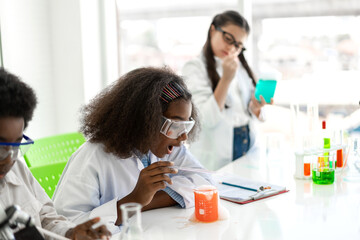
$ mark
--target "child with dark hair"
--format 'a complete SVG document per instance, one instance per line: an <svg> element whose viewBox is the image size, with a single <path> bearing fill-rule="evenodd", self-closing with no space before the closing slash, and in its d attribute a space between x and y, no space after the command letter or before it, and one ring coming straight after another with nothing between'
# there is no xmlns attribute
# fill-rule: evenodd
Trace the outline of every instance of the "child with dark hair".
<svg viewBox="0 0 360 240"><path fill-rule="evenodd" d="M13 205L17 205L34 219L35 225L64 236L74 239L97 239L101 237L111 236L104 225L96 229L92 229L92 225L99 221L99 219L93 219L83 224L76 226L64 217L57 214L52 202L39 184L35 179L23 161L19 160L24 154L27 148L34 142L22 132L28 126L28 122L32 119L33 113L37 103L36 95L31 88L17 77L1 68L0 69L0 207L5 208L9 207Z"/></svg>
<svg viewBox="0 0 360 240"><path fill-rule="evenodd" d="M199 57L186 63L183 68L182 72L188 86L194 97L194 102L200 111L202 130L198 140L190 146L190 150L205 167L209 169L215 170L242 156L254 145L255 139L255 128L257 120L263 120L262 109L266 102L262 96L260 96L260 102L255 99L253 91L256 85L256 79L244 56L245 47L244 46L250 31L249 25L245 18L235 11L227 11L215 16L212 21L208 33L207 40Z"/></svg>
<svg viewBox="0 0 360 240"><path fill-rule="evenodd" d="M195 186L211 183L206 175L182 171L177 171L176 167L187 167L203 169L202 167L187 150L182 142L193 139L198 126L197 115L192 102L192 97L182 79L168 69L148 68L139 68L128 73L102 92L88 105L83 110L82 132L89 140L74 153L67 165L54 195L55 206L61 213L77 222L82 221L94 216L100 216L105 219L110 230L114 233L120 230L117 225L122 224L120 205L129 202L136 202L142 204L144 211L151 209L175 205L179 205L184 208L193 206L193 190Z"/></svg>

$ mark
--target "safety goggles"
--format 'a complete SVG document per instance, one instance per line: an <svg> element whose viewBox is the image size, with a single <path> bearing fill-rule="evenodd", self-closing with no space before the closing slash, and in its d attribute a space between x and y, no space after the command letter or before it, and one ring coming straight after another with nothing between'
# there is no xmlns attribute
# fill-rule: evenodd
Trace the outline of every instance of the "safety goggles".
<svg viewBox="0 0 360 240"><path fill-rule="evenodd" d="M12 143L0 142L0 161L2 161L6 159L9 156L9 154L12 159L18 159L22 157L28 150L34 142L34 141L25 135L23 135L23 138L21 142L19 143Z"/></svg>
<svg viewBox="0 0 360 240"><path fill-rule="evenodd" d="M170 119L163 117L164 122L160 130L160 132L166 136L167 137L172 139L176 139L185 133L188 134L194 126L195 122L191 117L190 120L191 121L174 121Z"/></svg>

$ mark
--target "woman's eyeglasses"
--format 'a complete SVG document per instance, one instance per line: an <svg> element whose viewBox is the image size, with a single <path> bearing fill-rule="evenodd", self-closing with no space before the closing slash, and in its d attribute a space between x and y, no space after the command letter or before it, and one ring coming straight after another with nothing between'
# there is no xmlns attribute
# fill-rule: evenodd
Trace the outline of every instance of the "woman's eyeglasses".
<svg viewBox="0 0 360 240"><path fill-rule="evenodd" d="M12 159L16 159L20 158L24 155L34 142L34 141L25 135L23 135L23 137L22 142L18 143L14 143L0 142L0 161L2 161L6 159L9 156L9 154Z"/></svg>
<svg viewBox="0 0 360 240"><path fill-rule="evenodd" d="M242 45L244 44L240 42L236 42L236 41L233 35L223 30L219 27L214 28L218 31L222 33L223 39L225 42L231 45L234 45L236 49L237 50L241 49L241 51L245 51L247 49Z"/></svg>

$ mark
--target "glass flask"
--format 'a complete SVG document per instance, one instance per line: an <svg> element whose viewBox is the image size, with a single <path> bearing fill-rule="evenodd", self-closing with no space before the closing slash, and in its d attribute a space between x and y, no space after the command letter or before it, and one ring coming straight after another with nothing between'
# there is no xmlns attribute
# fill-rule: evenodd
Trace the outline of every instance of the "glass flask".
<svg viewBox="0 0 360 240"><path fill-rule="evenodd" d="M343 180L351 182L360 182L360 138L354 138L352 143L351 146L350 152L346 163L344 176Z"/></svg>
<svg viewBox="0 0 360 240"><path fill-rule="evenodd" d="M143 232L141 224L141 208L142 208L141 204L137 203L126 203L121 205L120 206L120 207L122 215L122 224L123 224L120 236L120 240L143 240Z"/></svg>

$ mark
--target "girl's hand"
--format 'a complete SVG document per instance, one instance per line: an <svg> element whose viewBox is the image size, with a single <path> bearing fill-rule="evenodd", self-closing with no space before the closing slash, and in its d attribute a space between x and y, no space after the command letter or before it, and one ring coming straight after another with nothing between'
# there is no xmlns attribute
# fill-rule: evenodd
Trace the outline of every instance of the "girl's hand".
<svg viewBox="0 0 360 240"><path fill-rule="evenodd" d="M250 111L254 114L255 114L258 119L260 114L261 109L266 103L266 102L262 95L260 95L260 102L255 98L254 94L253 94L250 101L249 106ZM272 106L273 102L273 98L271 98L271 101L270 103Z"/></svg>
<svg viewBox="0 0 360 240"><path fill-rule="evenodd" d="M223 66L223 74L221 79L228 82L231 82L235 75L237 69L239 65L239 61L237 57L238 56L238 52L234 52L236 53L230 54L223 59L222 68Z"/></svg>
<svg viewBox="0 0 360 240"><path fill-rule="evenodd" d="M103 225L95 229L91 227L96 223L100 221L100 218L94 218L84 223L77 225L75 228L69 229L65 236L74 240L79 240L98 239L110 239L111 235L107 228Z"/></svg>
<svg viewBox="0 0 360 240"><path fill-rule="evenodd" d="M173 163L168 161L158 161L141 170L137 183L133 191L129 194L134 201L139 203L145 206L149 204L153 198L156 192L166 187L166 181L168 184L172 184L171 178L165 174L169 173L173 174L177 173L177 169L170 168L170 166L173 166Z"/></svg>

